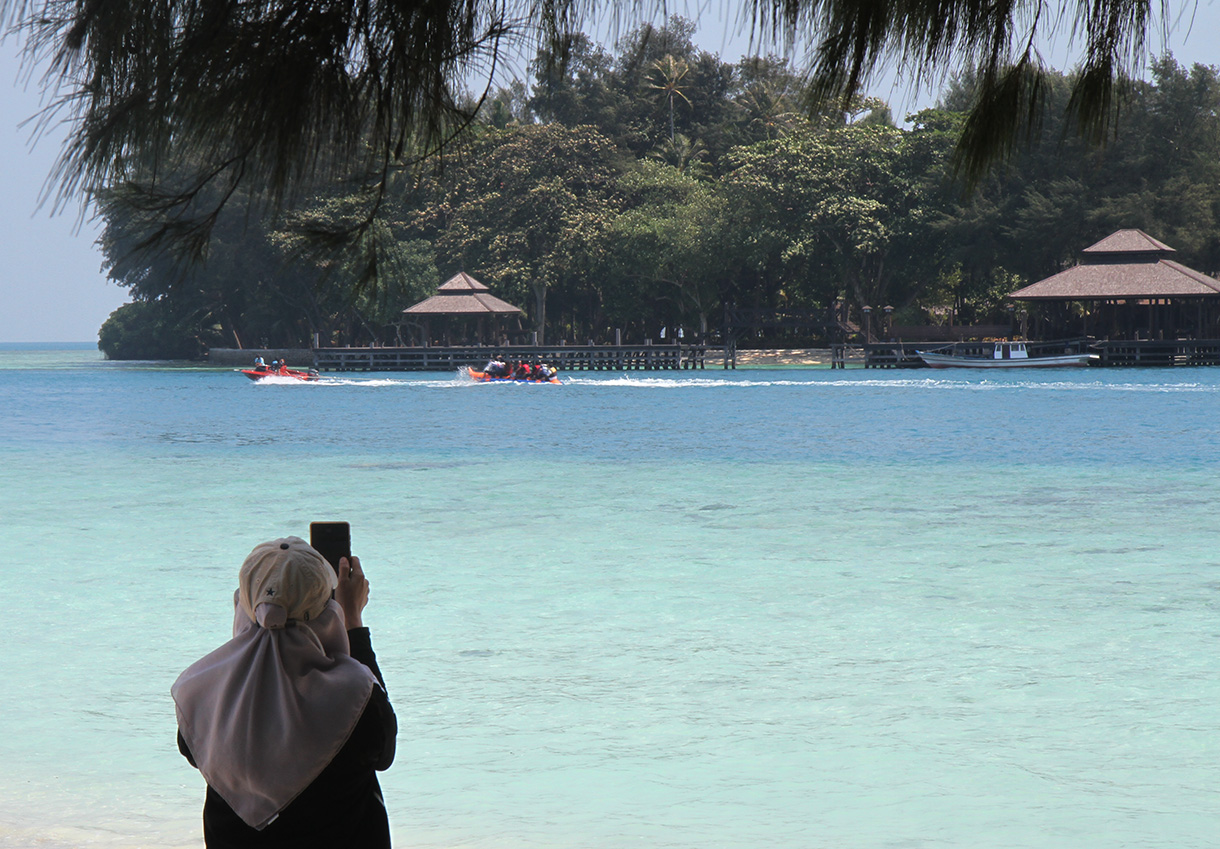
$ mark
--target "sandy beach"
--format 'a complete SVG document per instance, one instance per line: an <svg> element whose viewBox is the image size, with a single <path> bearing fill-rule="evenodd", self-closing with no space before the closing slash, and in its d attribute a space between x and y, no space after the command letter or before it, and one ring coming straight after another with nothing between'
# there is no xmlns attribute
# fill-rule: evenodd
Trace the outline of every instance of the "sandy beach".
<svg viewBox="0 0 1220 849"><path fill-rule="evenodd" d="M809 348L805 349L737 349L737 368L757 366L810 366L831 365L831 351L827 348ZM861 364L863 360L860 352L849 350L846 361L850 364Z"/></svg>

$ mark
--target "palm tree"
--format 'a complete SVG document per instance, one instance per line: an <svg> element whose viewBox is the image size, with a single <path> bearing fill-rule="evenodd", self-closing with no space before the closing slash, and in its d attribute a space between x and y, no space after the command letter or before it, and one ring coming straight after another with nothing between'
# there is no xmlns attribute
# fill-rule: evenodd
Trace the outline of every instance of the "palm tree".
<svg viewBox="0 0 1220 849"><path fill-rule="evenodd" d="M683 80L690 71L690 65L683 59L668 54L661 59L655 61L652 65L647 87L658 92L659 96L668 101L670 137L672 143L675 137L674 118L674 101L678 96L690 106L690 101L682 91Z"/></svg>
<svg viewBox="0 0 1220 849"><path fill-rule="evenodd" d="M697 139L693 140L684 134L679 133L669 140L658 145L649 153L649 157L674 167L681 172L693 177L700 177L706 169L705 160L710 153L703 142Z"/></svg>
<svg viewBox="0 0 1220 849"><path fill-rule="evenodd" d="M747 119L747 126L758 131L762 138L770 140L785 134L801 117L786 86L782 87L763 83L756 83L749 86L734 102L743 111Z"/></svg>

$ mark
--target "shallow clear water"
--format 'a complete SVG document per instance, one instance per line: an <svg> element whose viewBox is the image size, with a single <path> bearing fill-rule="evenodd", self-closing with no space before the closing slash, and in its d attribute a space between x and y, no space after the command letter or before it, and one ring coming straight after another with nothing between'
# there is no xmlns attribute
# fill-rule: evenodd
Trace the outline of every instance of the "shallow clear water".
<svg viewBox="0 0 1220 849"><path fill-rule="evenodd" d="M447 374L334 376L318 384L256 385L227 370L102 362L94 351L0 349L0 548L10 556L0 586L10 603L7 651L0 655L0 846L198 846L202 780L176 752L169 686L182 668L227 638L237 565L257 541L306 530L311 519L348 519L374 590L367 617L401 724L398 760L383 780L397 847L577 847L1212 847L1220 830L1220 534L1216 517L1220 370L1073 370L1053 375L791 370L571 376L564 387L470 383Z"/></svg>

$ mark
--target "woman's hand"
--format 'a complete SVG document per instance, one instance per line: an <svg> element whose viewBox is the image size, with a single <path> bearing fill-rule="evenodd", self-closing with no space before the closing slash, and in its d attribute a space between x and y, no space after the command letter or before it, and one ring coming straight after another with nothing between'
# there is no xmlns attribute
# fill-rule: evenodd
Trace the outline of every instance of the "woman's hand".
<svg viewBox="0 0 1220 849"><path fill-rule="evenodd" d="M359 558L354 556L350 558L341 558L339 566L339 581L336 590L336 600L344 613L346 630L363 627L362 612L369 599L369 584L361 568Z"/></svg>

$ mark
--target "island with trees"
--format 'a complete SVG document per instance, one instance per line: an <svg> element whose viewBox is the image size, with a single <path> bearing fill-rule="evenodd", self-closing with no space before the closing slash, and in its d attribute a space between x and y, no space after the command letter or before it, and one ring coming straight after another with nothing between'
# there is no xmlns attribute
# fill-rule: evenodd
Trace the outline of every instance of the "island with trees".
<svg viewBox="0 0 1220 849"><path fill-rule="evenodd" d="M978 82L972 75L957 76L941 93L937 106L896 122L883 102L867 98L812 114L804 109L802 79L783 59L747 57L731 64L693 45L691 23L673 17L665 28L640 27L623 38L613 53L580 35L562 65L542 51L532 64L533 79L498 89L477 110L462 144L427 168L390 172L374 201L361 179L320 181L259 216L232 198L208 221L208 241L195 255L188 240L165 238L174 211L155 204L135 181L99 193L107 273L134 296L102 328L99 345L110 357L192 357L212 347L396 344L402 311L457 271L471 271L499 297L523 308L539 341L652 338L661 327L682 327L704 339L716 335L726 306L814 311L842 303L849 316L890 305L897 324L1002 323L1009 292L1063 269L1083 246L1117 229L1137 226L1175 245L1183 262L1208 274L1220 269L1220 79L1212 66L1183 67L1167 56L1128 94L1119 132L1099 147L1073 133L1064 116L1073 85L1070 75L1049 76L1049 107L1035 137L977 182L969 185L954 161ZM190 202L211 209L210 186ZM806 345L814 339L761 340Z"/></svg>

